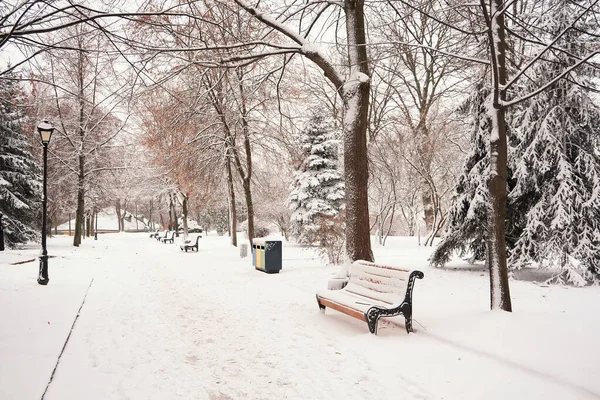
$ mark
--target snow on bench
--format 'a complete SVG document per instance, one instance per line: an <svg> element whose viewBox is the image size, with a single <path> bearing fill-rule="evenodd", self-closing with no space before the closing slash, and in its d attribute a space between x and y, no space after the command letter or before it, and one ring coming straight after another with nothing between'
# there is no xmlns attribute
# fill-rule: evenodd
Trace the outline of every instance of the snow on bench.
<svg viewBox="0 0 600 400"><path fill-rule="evenodd" d="M199 239L203 237L200 235L199 234L196 238L196 240L195 244L191 245L193 244L188 243L181 245L180 248L181 250L186 252L189 250L194 250L194 248L197 253L198 251L198 249Z"/></svg>
<svg viewBox="0 0 600 400"><path fill-rule="evenodd" d="M174 239L176 232L174 231L170 231L171 235L169 238L168 235L169 231L165 236L166 237L161 238L160 241L165 244L168 242L173 243L174 243Z"/></svg>
<svg viewBox="0 0 600 400"><path fill-rule="evenodd" d="M331 290L327 289L319 290L316 295L319 308L323 311L328 307L366 322L371 333L376 334L379 318L396 316L402 314L405 318L405 325L408 333L412 332L412 292L416 278L422 279L425 275L420 271L382 265L362 260L357 260L350 267L350 278L347 285L342 290Z"/></svg>

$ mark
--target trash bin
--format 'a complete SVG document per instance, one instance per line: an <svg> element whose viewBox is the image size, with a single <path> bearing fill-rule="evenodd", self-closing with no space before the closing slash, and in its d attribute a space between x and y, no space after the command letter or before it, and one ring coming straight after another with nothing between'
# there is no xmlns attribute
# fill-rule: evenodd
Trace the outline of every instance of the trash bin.
<svg viewBox="0 0 600 400"><path fill-rule="evenodd" d="M245 258L247 256L248 244L244 244L246 243L240 245L240 256L241 258Z"/></svg>
<svg viewBox="0 0 600 400"><path fill-rule="evenodd" d="M282 242L275 240L269 240L253 239L252 248L252 252L253 266L258 270L268 273L278 273L282 268Z"/></svg>

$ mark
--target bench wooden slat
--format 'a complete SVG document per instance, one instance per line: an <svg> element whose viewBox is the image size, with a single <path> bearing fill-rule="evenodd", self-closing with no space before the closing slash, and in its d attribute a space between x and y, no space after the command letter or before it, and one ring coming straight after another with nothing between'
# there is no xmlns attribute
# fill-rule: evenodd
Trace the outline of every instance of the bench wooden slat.
<svg viewBox="0 0 600 400"><path fill-rule="evenodd" d="M384 270L399 271L405 273L410 273L411 271L412 270L400 267L390 266L378 264L375 263L362 260L359 260L352 264L354 268L354 266L373 267L377 269L378 270Z"/></svg>
<svg viewBox="0 0 600 400"><path fill-rule="evenodd" d="M370 275L360 275L351 278L351 282L364 287L383 293L392 293L399 294L403 293L406 285L406 281L394 278L390 278Z"/></svg>
<svg viewBox="0 0 600 400"><path fill-rule="evenodd" d="M360 263L354 263L351 267L351 275L359 275L364 274L378 276L400 279L401 280L406 280L410 271L388 268L378 268L371 265L367 265Z"/></svg>
<svg viewBox="0 0 600 400"><path fill-rule="evenodd" d="M322 297L321 302L325 306L341 312L366 322L366 319L364 313L360 311L346 306L339 303L334 302Z"/></svg>
<svg viewBox="0 0 600 400"><path fill-rule="evenodd" d="M368 289L363 286L357 285L351 282L349 282L347 286L343 289L349 292L361 296L366 297L370 299L379 301L389 305L398 304L401 302L402 298L401 294L387 293L383 293Z"/></svg>

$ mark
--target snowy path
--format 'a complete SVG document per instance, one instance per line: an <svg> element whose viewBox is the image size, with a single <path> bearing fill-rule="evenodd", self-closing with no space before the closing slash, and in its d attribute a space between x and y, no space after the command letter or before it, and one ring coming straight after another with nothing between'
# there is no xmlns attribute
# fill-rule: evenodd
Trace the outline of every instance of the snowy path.
<svg viewBox="0 0 600 400"><path fill-rule="evenodd" d="M248 261L233 257L228 260L213 261L216 253L202 249L198 254L182 253L171 245L163 245L138 236L134 245L130 242L114 243L111 251L123 256L98 272L76 327L45 399L169 399L173 398L214 399L349 399L386 398L386 393L402 392L401 399L425 398L423 389L409 381L397 380L391 381L364 357L362 347L354 350L337 344L334 336L315 320L320 318L314 295L286 281L286 275L266 275L249 268Z"/></svg>
<svg viewBox="0 0 600 400"><path fill-rule="evenodd" d="M512 282L513 297L519 309L513 314L486 312L487 278L478 272L452 272L428 269L416 289L416 318L427 330L416 324L417 334L407 335L402 325L384 323L377 337L370 335L364 323L334 312L319 313L314 294L337 268L324 266L310 251L284 246L284 271L271 276L254 270L248 258L242 260L224 237L210 236L201 239L199 253L181 253L176 245L163 245L140 234L102 235L97 242L87 240L79 250L68 246L68 238L52 239L51 284L44 288L37 286L30 271L37 266L17 267L0 263L0 319L11 322L0 333L0 400L37 400L41 397L90 280L94 279L77 323L44 399L49 400L110 399L205 399L216 400L239 399L409 399L598 399L600 392L597 337L600 318L586 311L584 305L597 303L600 291L542 288L525 282ZM423 248L394 248L375 248L381 262L409 263L426 270Z"/></svg>

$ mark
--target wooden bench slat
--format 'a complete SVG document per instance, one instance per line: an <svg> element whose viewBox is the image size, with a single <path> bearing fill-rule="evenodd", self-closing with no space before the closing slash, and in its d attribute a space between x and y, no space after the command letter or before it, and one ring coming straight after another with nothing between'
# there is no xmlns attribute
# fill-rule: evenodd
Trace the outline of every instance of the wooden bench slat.
<svg viewBox="0 0 600 400"><path fill-rule="evenodd" d="M383 293L394 293L399 294L403 293L406 285L406 281L393 278L379 277L359 275L352 277L350 281L358 285L367 287L373 290L379 291Z"/></svg>
<svg viewBox="0 0 600 400"><path fill-rule="evenodd" d="M366 320L364 313L360 311L338 303L329 300L321 297L321 303L327 307L329 307L333 309L341 312L363 321L367 321Z"/></svg>
<svg viewBox="0 0 600 400"><path fill-rule="evenodd" d="M395 304L391 301L387 299L382 298L382 296L370 296L368 292L363 290L359 290L358 288L354 288L350 287L352 288L345 288L345 290L349 293L351 293L371 300L375 300L384 303L388 305L392 305Z"/></svg>
<svg viewBox="0 0 600 400"><path fill-rule="evenodd" d="M380 264L375 263L363 260L359 260L352 264L354 265L355 264L365 266L376 267L374 268L389 270L400 271L408 274L409 273L413 271L410 269L400 267L396 266L392 266Z"/></svg>
<svg viewBox="0 0 600 400"><path fill-rule="evenodd" d="M402 280L406 280L408 277L408 272L403 270L387 268L378 268L371 265L357 264L352 264L351 269L351 275L359 275L363 274L370 275L394 278Z"/></svg>

